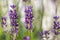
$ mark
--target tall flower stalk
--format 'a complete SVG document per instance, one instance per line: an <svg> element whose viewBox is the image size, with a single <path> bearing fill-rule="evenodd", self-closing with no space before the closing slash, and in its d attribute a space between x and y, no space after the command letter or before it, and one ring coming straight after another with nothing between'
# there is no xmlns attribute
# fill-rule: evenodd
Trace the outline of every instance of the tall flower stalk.
<svg viewBox="0 0 60 40"><path fill-rule="evenodd" d="M22 0L26 3L27 2L29 2L27 6L25 3L25 12L24 10L25 14L25 28L27 29L28 35L29 36L25 36L24 39L25 40L31 40L31 34L32 30L33 26L32 28L33 17L32 6L30 4L30 0ZM29 32L30 32L30 33L29 34Z"/></svg>
<svg viewBox="0 0 60 40"><path fill-rule="evenodd" d="M7 23L6 22L7 18L6 17L2 17L2 28L6 28L7 27ZM8 30L3 30L5 32Z"/></svg>
<svg viewBox="0 0 60 40"><path fill-rule="evenodd" d="M32 8L33 7L30 6L26 7L25 11L26 15L25 13L25 17L26 29L32 30L30 29L32 29L32 25L33 17Z"/></svg>
<svg viewBox="0 0 60 40"><path fill-rule="evenodd" d="M59 18L59 16L54 16L54 20L53 31L55 35L56 35L60 34L58 31L60 28L60 24L58 20Z"/></svg>
<svg viewBox="0 0 60 40"><path fill-rule="evenodd" d="M54 23L53 28L52 32L54 33L54 38L52 39L56 40L55 39L60 33L60 27L59 16L55 16L53 17L54 19L53 25Z"/></svg>
<svg viewBox="0 0 60 40"><path fill-rule="evenodd" d="M12 25L11 30L12 40L17 40L15 39L18 33L18 25L17 20L18 18L17 13L15 7L16 9L16 5L12 4L14 5L10 5L10 7L13 9L9 11L9 15L11 23L11 27Z"/></svg>
<svg viewBox="0 0 60 40"><path fill-rule="evenodd" d="M56 6L55 11L56 16L53 17L54 19L53 25L54 23L53 28L54 35L53 39L56 40L54 39L58 38L57 36L60 34L59 30L60 32L60 27L59 16L57 14L58 9L57 8L57 2L56 4L57 0L53 0L54 3L55 1L55 8ZM59 39L57 39L57 40L58 40Z"/></svg>
<svg viewBox="0 0 60 40"><path fill-rule="evenodd" d="M26 26L25 24L26 29L30 30L31 33L32 31L33 26L32 28L33 16L32 7L30 6L26 6L25 11L25 22Z"/></svg>
<svg viewBox="0 0 60 40"><path fill-rule="evenodd" d="M6 25L6 17L2 17L2 27L5 27Z"/></svg>

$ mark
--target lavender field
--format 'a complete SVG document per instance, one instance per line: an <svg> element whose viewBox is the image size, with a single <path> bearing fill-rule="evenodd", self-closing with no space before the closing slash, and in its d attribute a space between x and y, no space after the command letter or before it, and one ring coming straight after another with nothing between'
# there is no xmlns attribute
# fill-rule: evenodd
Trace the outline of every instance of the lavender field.
<svg viewBox="0 0 60 40"><path fill-rule="evenodd" d="M0 0L0 40L60 40L60 0Z"/></svg>

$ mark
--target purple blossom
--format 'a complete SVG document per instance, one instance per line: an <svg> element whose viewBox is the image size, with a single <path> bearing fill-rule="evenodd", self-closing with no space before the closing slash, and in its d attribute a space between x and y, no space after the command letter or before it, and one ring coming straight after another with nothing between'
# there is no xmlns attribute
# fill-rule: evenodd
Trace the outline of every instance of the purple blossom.
<svg viewBox="0 0 60 40"><path fill-rule="evenodd" d="M11 31L11 35L13 36L15 30L12 26Z"/></svg>
<svg viewBox="0 0 60 40"><path fill-rule="evenodd" d="M30 40L30 37L29 36L25 36L24 39L25 40Z"/></svg>
<svg viewBox="0 0 60 40"><path fill-rule="evenodd" d="M18 28L15 28L15 31L17 35L18 33Z"/></svg>
<svg viewBox="0 0 60 40"><path fill-rule="evenodd" d="M54 19L58 19L56 20L54 20L54 25L53 29L57 29L59 25L59 21L58 21L59 16L54 16Z"/></svg>
<svg viewBox="0 0 60 40"><path fill-rule="evenodd" d="M39 34L42 38L43 33L44 32L39 32Z"/></svg>
<svg viewBox="0 0 60 40"><path fill-rule="evenodd" d="M44 31L43 34L45 34L45 35L50 33L48 32L50 31Z"/></svg>
<svg viewBox="0 0 60 40"><path fill-rule="evenodd" d="M6 21L6 17L1 17L3 18L1 19Z"/></svg>
<svg viewBox="0 0 60 40"><path fill-rule="evenodd" d="M9 6L12 8L15 8L17 6L13 4L14 5Z"/></svg>
<svg viewBox="0 0 60 40"><path fill-rule="evenodd" d="M14 11L10 10L9 13L9 15L11 19L17 19L18 17L17 18L17 13Z"/></svg>
<svg viewBox="0 0 60 40"><path fill-rule="evenodd" d="M7 27L6 22L6 17L2 17L2 27L5 27L3 26Z"/></svg>
<svg viewBox="0 0 60 40"><path fill-rule="evenodd" d="M43 37L44 34L46 36L50 34L49 31L44 31L39 33L40 37L44 38Z"/></svg>
<svg viewBox="0 0 60 40"><path fill-rule="evenodd" d="M57 26L57 22L55 21L54 20L54 25Z"/></svg>
<svg viewBox="0 0 60 40"><path fill-rule="evenodd" d="M29 20L26 16L25 21L26 22L24 23L29 24Z"/></svg>
<svg viewBox="0 0 60 40"><path fill-rule="evenodd" d="M12 19L11 21L11 25L14 26L18 26L17 21L16 19Z"/></svg>
<svg viewBox="0 0 60 40"><path fill-rule="evenodd" d="M58 29L60 29L60 25L58 25Z"/></svg>
<svg viewBox="0 0 60 40"><path fill-rule="evenodd" d="M53 31L55 35L58 35L59 34L58 30L54 29Z"/></svg>
<svg viewBox="0 0 60 40"><path fill-rule="evenodd" d="M59 33L60 25L60 24L58 20L59 16L54 16L55 21L54 19L53 31L55 35L58 35L60 32ZM57 20L56 21L56 19L57 19Z"/></svg>
<svg viewBox="0 0 60 40"><path fill-rule="evenodd" d="M32 29L32 23L30 23L30 28L28 29Z"/></svg>
<svg viewBox="0 0 60 40"><path fill-rule="evenodd" d="M10 10L9 13L9 15L11 23L12 28L11 32L12 30L17 34L18 32L18 25L17 20L18 18L16 10L14 8L17 6L13 4L14 5L9 6L14 10ZM14 29L15 30L13 30L13 29Z"/></svg>
<svg viewBox="0 0 60 40"><path fill-rule="evenodd" d="M27 6L25 9L25 11L26 15L25 13L25 20L27 30L28 29L32 29L32 24L33 18L32 7L31 6ZM29 25L31 26L28 26Z"/></svg>
<svg viewBox="0 0 60 40"><path fill-rule="evenodd" d="M58 19L60 17L58 16L54 16L54 19Z"/></svg>
<svg viewBox="0 0 60 40"><path fill-rule="evenodd" d="M57 21L54 21L53 29L57 29L58 27Z"/></svg>

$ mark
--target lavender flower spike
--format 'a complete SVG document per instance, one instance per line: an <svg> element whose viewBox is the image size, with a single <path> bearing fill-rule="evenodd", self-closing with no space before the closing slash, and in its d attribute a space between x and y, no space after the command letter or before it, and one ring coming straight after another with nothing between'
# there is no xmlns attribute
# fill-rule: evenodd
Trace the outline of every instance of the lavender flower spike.
<svg viewBox="0 0 60 40"><path fill-rule="evenodd" d="M10 6L13 10L10 9L9 14L10 19L12 28L11 27L12 31L11 29L11 34L13 34L13 32L16 33L17 36L18 30L18 25L17 20L18 18L17 13L15 7L17 6L13 4L13 5Z"/></svg>
<svg viewBox="0 0 60 40"><path fill-rule="evenodd" d="M60 31L60 24L58 20L59 16L54 16L55 21L54 19L53 31L55 35L56 35L60 34L59 29ZM56 21L56 19L57 19L57 20Z"/></svg>
<svg viewBox="0 0 60 40"><path fill-rule="evenodd" d="M40 37L45 38L43 37L47 37L47 35L51 34L48 32L50 31L44 31L39 33ZM44 34L45 36L43 36Z"/></svg>
<svg viewBox="0 0 60 40"><path fill-rule="evenodd" d="M2 25L3 29L5 27L7 27L6 22L6 17L2 17Z"/></svg>
<svg viewBox="0 0 60 40"><path fill-rule="evenodd" d="M33 17L32 6L27 6L25 9L25 14L26 12L25 17L26 28L28 29L32 29L32 23Z"/></svg>

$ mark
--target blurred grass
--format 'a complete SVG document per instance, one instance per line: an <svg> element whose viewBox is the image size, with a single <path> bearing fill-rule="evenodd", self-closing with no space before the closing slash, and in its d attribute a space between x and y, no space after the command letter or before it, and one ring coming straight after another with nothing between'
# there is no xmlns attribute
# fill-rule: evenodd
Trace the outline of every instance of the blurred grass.
<svg viewBox="0 0 60 40"><path fill-rule="evenodd" d="M6 36L6 40L11 40L11 37L10 32L5 33Z"/></svg>
<svg viewBox="0 0 60 40"><path fill-rule="evenodd" d="M6 40L6 36L3 32L1 36L0 35L0 40Z"/></svg>
<svg viewBox="0 0 60 40"><path fill-rule="evenodd" d="M2 29L0 25L0 37L2 34Z"/></svg>
<svg viewBox="0 0 60 40"><path fill-rule="evenodd" d="M2 19L1 21L2 13L2 9L1 11L2 7L0 3L0 37L2 34L2 30L1 23Z"/></svg>

